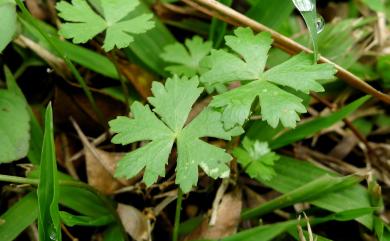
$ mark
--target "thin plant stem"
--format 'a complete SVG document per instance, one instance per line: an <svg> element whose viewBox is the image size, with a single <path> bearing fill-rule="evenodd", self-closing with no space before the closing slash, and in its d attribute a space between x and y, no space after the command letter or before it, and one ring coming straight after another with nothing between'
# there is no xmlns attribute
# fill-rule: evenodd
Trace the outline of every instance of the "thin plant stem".
<svg viewBox="0 0 390 241"><path fill-rule="evenodd" d="M118 77L120 81L122 89L124 94L125 100L125 104L127 108L127 112L129 113L130 112L129 97L129 92L126 84L126 80L123 77L122 73L121 73L119 64L117 59L118 59L117 49L115 48L112 52L112 57L110 58L112 61L116 69Z"/></svg>
<svg viewBox="0 0 390 241"><path fill-rule="evenodd" d="M17 183L22 184L38 185L39 183L39 179L26 178L22 177L6 175L0 174L0 181L5 182Z"/></svg>
<svg viewBox="0 0 390 241"><path fill-rule="evenodd" d="M179 228L180 222L180 217L182 205L182 201L183 193L181 189L182 188L178 188L177 201L176 207L175 218L173 230L173 236L172 240L175 241L179 240L178 239Z"/></svg>
<svg viewBox="0 0 390 241"><path fill-rule="evenodd" d="M36 22L36 19L32 16L24 5L20 0L16 0L17 4L21 10L23 15L27 18L34 27L46 40L53 49L64 61L76 79L79 83L91 105L93 109L97 115L99 120L104 127L106 122L101 110L97 106L94 98L92 94L85 81L75 66L72 62L61 49L57 47L57 45L51 40L52 36L50 36L41 28L40 28Z"/></svg>

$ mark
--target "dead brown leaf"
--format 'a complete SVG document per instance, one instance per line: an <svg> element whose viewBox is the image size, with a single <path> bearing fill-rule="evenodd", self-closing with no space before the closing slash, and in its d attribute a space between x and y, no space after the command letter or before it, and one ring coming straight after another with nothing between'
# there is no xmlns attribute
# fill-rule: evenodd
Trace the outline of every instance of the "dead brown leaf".
<svg viewBox="0 0 390 241"><path fill-rule="evenodd" d="M134 207L133 206L121 204L119 203L117 207L117 212L124 227L126 231L134 240L138 241L142 241L149 240L150 238L150 228L148 220L145 216L144 214Z"/></svg>
<svg viewBox="0 0 390 241"><path fill-rule="evenodd" d="M156 80L156 77L151 74L143 69L139 66L128 62L126 61L119 61L119 66L120 70L124 76L125 76L134 87L143 99L145 99L150 96L151 96L151 89L152 81Z"/></svg>
<svg viewBox="0 0 390 241"><path fill-rule="evenodd" d="M92 151L86 148L85 152L86 166L87 171L88 183L95 188L103 193L108 194L112 194L118 189L123 186L120 182L113 177L112 173L110 173L102 163L101 160L109 166L116 166L117 161L121 158L121 155L114 153L109 153L95 148L95 152L99 158L96 158Z"/></svg>
<svg viewBox="0 0 390 241"><path fill-rule="evenodd" d="M217 218L215 222L215 225L211 226L209 224L209 217L205 218L199 227L187 236L185 237L185 241L201 239L218 239L226 237L236 233L240 218L241 211L242 207L242 194L240 188L235 188L232 192L226 193L223 197L217 211Z"/></svg>

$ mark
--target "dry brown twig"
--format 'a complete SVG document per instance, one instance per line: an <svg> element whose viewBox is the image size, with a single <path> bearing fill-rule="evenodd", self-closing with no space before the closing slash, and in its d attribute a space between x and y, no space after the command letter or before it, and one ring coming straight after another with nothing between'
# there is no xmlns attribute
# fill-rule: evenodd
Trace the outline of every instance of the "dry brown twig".
<svg viewBox="0 0 390 241"><path fill-rule="evenodd" d="M296 54L303 51L303 52L312 53L312 51L289 38L255 21L231 8L224 5L214 0L181 0L188 5L212 17L215 17L219 19L235 26L246 26L257 32L261 32L265 31L270 33L274 41L273 45L278 48L290 54ZM337 76L353 87L373 96L382 101L390 105L390 96L377 90L347 70L326 58L321 56L318 62L332 64L337 70Z"/></svg>

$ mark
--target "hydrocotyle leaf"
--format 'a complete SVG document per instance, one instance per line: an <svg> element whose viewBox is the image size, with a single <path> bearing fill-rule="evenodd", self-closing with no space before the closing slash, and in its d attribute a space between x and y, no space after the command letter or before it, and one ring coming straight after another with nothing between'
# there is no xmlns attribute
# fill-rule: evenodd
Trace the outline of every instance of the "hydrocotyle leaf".
<svg viewBox="0 0 390 241"><path fill-rule="evenodd" d="M134 118L120 117L109 122L112 131L118 134L113 137L112 142L124 145L139 141L151 141L142 147L129 153L119 162L115 176L131 178L144 169L144 181L148 186L157 181L158 176L165 176L165 167L174 142L176 141L178 152L176 172L176 182L184 192L190 191L191 187L198 182L198 165L210 176L214 178L228 176L230 171L227 163L233 158L222 149L199 139L203 137L211 137L229 140L231 136L230 132L225 131L220 120L222 114L210 108L205 108L196 118L186 125L185 124L192 107L204 89L198 87L198 78L187 79L175 76L166 80L165 86L158 82L154 82L152 88L153 97L147 99L154 108L152 112L149 106L136 102L130 107Z"/></svg>
<svg viewBox="0 0 390 241"><path fill-rule="evenodd" d="M135 39L130 35L143 33L154 27L154 23L151 21L152 15L148 14L143 14L128 20L126 16L136 8L139 4L138 0L129 1L127 0L102 0L101 5L103 12L104 18L103 18L92 10L87 1L81 0L72 0L72 4L64 1L59 2L56 7L59 12L59 16L70 23L66 23L62 25L59 33L66 38L72 38L74 43L84 43L96 36L98 34L106 30L106 34L103 47L104 51L109 51L115 47L122 48L130 46L128 45Z"/></svg>
<svg viewBox="0 0 390 241"><path fill-rule="evenodd" d="M269 34L264 32L259 34L254 34L250 28L237 28L234 32L235 36L225 36L226 44L232 51L220 50L213 50L210 56L206 57L202 63L208 70L201 77L201 81L207 86L214 86L218 84L224 84L236 81L250 81L250 82L232 90L216 96L215 96L210 106L223 109L222 119L226 129L243 124L250 114L252 105L256 98L259 98L262 119L266 121L274 128L281 122L286 127L295 127L299 118L298 114L306 112L305 106L301 103L302 99L282 88L285 87L291 88L304 93L312 91L323 91L323 87L316 81L321 80L334 78L335 70L330 64L313 64L309 55L303 53L295 56L287 61L264 72L268 52L271 47L272 40Z"/></svg>
<svg viewBox="0 0 390 241"><path fill-rule="evenodd" d="M45 115L45 127L41 158L40 167L40 180L37 191L38 197L39 212L38 221L39 240L44 241L49 241L56 240L61 241L61 235L60 218L58 202L59 202L59 185L58 181L55 148L54 144L53 123L53 116L51 104L49 102Z"/></svg>
<svg viewBox="0 0 390 241"><path fill-rule="evenodd" d="M161 55L162 59L171 64L167 67L165 69L172 74L180 75L184 75L188 77L192 77L202 72L201 69L200 63L203 58L209 54L212 48L212 42L208 41L204 41L198 36L196 36L191 39L186 39L184 45L179 43L175 43L164 47L164 51Z"/></svg>
<svg viewBox="0 0 390 241"><path fill-rule="evenodd" d="M26 156L28 152L30 135L29 131L30 127L29 122L30 119L26 104L22 97L10 90L0 90L0 163L9 162L20 159Z"/></svg>

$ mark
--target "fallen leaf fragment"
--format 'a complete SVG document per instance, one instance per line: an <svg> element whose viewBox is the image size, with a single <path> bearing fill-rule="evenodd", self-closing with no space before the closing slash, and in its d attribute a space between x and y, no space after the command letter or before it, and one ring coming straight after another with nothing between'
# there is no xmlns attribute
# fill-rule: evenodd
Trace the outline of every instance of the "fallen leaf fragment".
<svg viewBox="0 0 390 241"><path fill-rule="evenodd" d="M149 240L150 234L150 230L148 221L144 214L134 207L133 206L121 204L119 203L117 207L117 212L126 232L131 236L134 240L139 241Z"/></svg>
<svg viewBox="0 0 390 241"><path fill-rule="evenodd" d="M218 239L226 237L236 233L238 225L240 220L240 216L242 207L242 194L240 188L236 188L231 192L227 193L224 195L218 208L216 222L215 220L215 225L211 226L209 224L209 217L205 218L199 226L199 227L183 239L186 241L201 239Z"/></svg>
<svg viewBox="0 0 390 241"><path fill-rule="evenodd" d="M88 183L89 184L105 194L110 194L118 189L123 186L119 181L114 178L112 174L105 166L115 166L117 162L122 156L115 153L109 153L95 148L95 153L99 156L98 160L89 148L85 148L85 155ZM107 165L102 165L103 162Z"/></svg>

